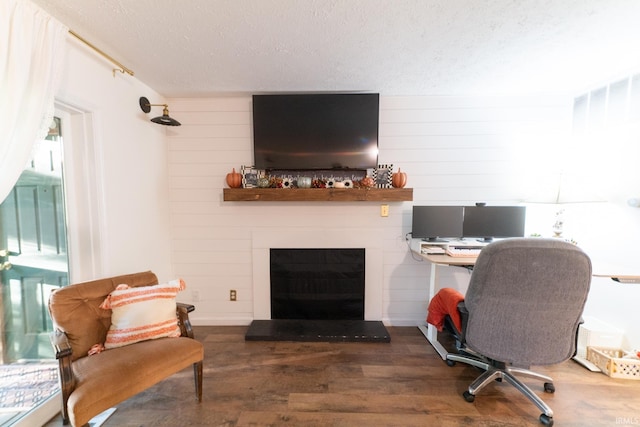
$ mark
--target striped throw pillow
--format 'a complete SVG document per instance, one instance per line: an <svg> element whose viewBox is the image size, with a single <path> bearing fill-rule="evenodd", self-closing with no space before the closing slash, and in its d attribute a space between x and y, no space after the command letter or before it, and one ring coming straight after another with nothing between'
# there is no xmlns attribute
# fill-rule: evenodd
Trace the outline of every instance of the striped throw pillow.
<svg viewBox="0 0 640 427"><path fill-rule="evenodd" d="M164 337L175 337L180 336L180 329L177 323L176 306L176 294L186 287L183 279L177 279L164 284L141 287L130 287L126 284L118 286L102 303L101 308L112 310L111 325L104 344L105 349L116 348L142 341Z"/></svg>

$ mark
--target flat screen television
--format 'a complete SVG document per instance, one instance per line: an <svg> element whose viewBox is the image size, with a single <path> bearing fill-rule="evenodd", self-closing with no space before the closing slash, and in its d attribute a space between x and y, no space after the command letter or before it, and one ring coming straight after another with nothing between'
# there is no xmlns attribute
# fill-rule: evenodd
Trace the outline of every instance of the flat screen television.
<svg viewBox="0 0 640 427"><path fill-rule="evenodd" d="M464 208L463 237L472 237L481 238L485 241L490 241L495 238L523 237L525 232L526 207L520 206L469 206Z"/></svg>
<svg viewBox="0 0 640 427"><path fill-rule="evenodd" d="M427 241L438 242L447 241L447 238L460 238L463 234L463 221L464 207L460 206L413 206L412 227L412 238L420 238Z"/></svg>
<svg viewBox="0 0 640 427"><path fill-rule="evenodd" d="M273 94L253 95L253 124L254 164L257 169L274 170L362 169L376 168L378 163L379 94L357 93L344 93L324 94Z"/></svg>

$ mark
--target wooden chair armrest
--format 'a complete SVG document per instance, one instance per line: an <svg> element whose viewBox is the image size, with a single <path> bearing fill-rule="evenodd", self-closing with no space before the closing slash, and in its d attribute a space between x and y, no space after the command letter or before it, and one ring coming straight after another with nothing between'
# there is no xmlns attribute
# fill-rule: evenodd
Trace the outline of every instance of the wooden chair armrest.
<svg viewBox="0 0 640 427"><path fill-rule="evenodd" d="M68 424L69 418L67 408L67 403L70 395L75 388L75 378L72 369L72 348L65 333L57 329L50 333L50 340L55 352L55 356L58 361L59 373L59 378L62 396L62 402L61 411L63 420L63 424Z"/></svg>
<svg viewBox="0 0 640 427"><path fill-rule="evenodd" d="M57 329L50 333L50 341L52 345L55 352L55 356L57 360L67 357L71 356L72 352L71 346L65 333Z"/></svg>
<svg viewBox="0 0 640 427"><path fill-rule="evenodd" d="M195 310L195 306L191 304L182 303L178 302L177 305L177 310L181 311L185 311L187 313L193 312Z"/></svg>
<svg viewBox="0 0 640 427"><path fill-rule="evenodd" d="M182 303L177 302L176 310L178 318L178 322L181 332L181 336L192 338L194 337L192 326L189 317L188 313L195 311L195 306L190 304Z"/></svg>

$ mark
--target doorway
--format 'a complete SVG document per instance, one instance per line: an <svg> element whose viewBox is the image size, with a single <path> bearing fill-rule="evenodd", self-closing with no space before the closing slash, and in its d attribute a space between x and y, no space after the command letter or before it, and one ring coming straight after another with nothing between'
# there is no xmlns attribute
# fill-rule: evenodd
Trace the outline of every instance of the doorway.
<svg viewBox="0 0 640 427"><path fill-rule="evenodd" d="M44 402L59 389L55 358L48 336L53 328L47 306L49 296L52 291L69 283L69 265L67 253L67 238L63 178L63 161L61 119L55 118L45 139L36 143L32 157L9 195L0 205L0 344L0 373L4 368L4 374L0 378L0 386L13 391L0 394L0 408L5 422L8 417L15 418Z"/></svg>

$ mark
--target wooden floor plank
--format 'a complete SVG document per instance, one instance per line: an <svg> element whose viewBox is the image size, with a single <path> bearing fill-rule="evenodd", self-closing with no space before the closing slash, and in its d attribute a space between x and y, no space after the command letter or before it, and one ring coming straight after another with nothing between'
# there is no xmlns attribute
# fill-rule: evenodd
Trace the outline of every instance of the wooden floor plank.
<svg viewBox="0 0 640 427"><path fill-rule="evenodd" d="M374 413L417 414L433 414L431 413L478 416L478 412L474 405L462 405L458 399L454 400L440 397L427 397L422 395L398 394L345 393L291 393L289 397L289 410L300 412L330 412L363 413L370 414Z"/></svg>

